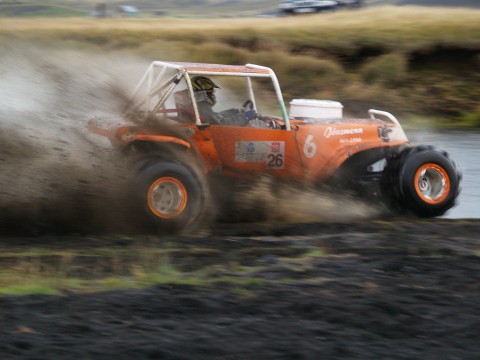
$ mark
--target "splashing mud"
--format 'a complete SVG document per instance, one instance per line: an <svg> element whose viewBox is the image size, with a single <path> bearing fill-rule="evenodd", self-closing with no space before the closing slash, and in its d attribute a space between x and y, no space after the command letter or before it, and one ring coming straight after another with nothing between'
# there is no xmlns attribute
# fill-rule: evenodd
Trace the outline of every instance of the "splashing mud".
<svg viewBox="0 0 480 360"><path fill-rule="evenodd" d="M247 214L250 221L256 218L275 222L282 221L299 223L306 222L354 221L372 217L376 215L378 210L367 204L347 195L339 195L335 190L321 189L323 190L303 187L299 184L281 183L270 177L263 177L255 185L245 192L238 192L234 198L236 209L240 214Z"/></svg>
<svg viewBox="0 0 480 360"><path fill-rule="evenodd" d="M85 127L88 118L97 114L119 114L123 106L127 87L125 74L140 73L146 66L135 60L112 63L110 59L92 54L53 50L45 51L38 49L13 47L0 56L0 157L0 222L4 231L35 233L39 231L65 231L86 232L107 230L111 231L119 222L117 211L119 188L124 180L122 165L114 161L106 143L102 140L88 134Z"/></svg>

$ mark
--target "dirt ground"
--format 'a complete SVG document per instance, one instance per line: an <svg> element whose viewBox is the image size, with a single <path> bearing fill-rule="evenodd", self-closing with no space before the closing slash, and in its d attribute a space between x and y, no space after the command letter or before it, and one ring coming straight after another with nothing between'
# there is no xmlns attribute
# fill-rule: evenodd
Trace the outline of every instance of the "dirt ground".
<svg viewBox="0 0 480 360"><path fill-rule="evenodd" d="M171 260L178 268L196 270L204 266L217 266L218 272L211 277L235 276L244 281L241 290L231 281L210 286L164 285L142 289L91 294L66 293L61 296L0 296L0 354L2 359L318 359L478 359L480 324L480 222L476 220L433 220L425 221L396 219L344 223L281 225L246 225L222 226L206 237L170 237L158 240L159 247L176 247ZM17 237L1 237L2 246L28 247L34 240L36 245L93 248L102 242L101 237L69 236ZM228 264L233 261L245 270L236 273ZM117 241L111 246L120 247L133 246L127 242Z"/></svg>

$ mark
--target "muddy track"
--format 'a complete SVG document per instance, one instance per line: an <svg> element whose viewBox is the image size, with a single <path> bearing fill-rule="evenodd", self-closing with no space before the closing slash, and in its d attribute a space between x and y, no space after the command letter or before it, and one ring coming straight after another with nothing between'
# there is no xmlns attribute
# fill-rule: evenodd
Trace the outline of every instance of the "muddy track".
<svg viewBox="0 0 480 360"><path fill-rule="evenodd" d="M113 240L109 237L60 236L31 238L5 237L0 240L2 248L28 249L32 244L47 248L74 247L93 250L106 244L114 248L133 249L139 242L168 250L173 264L187 272L214 266L217 271L208 275L219 280L206 286L194 286L167 284L136 290L89 294L66 293L61 296L1 296L0 301L0 355L4 359L208 359L477 359L480 348L478 337L480 330L480 248L478 220L450 220L416 221L398 220L343 224L244 225L219 227L210 235L203 237L171 237L158 239L146 236ZM8 266L5 258L1 266Z"/></svg>

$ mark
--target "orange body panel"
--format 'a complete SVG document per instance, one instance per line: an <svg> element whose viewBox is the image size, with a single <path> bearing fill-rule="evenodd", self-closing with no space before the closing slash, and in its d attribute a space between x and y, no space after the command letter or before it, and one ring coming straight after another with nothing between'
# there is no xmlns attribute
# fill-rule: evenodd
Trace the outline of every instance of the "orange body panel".
<svg viewBox="0 0 480 360"><path fill-rule="evenodd" d="M405 144L405 140L393 142L386 142L380 139L378 130L381 125L377 121L363 120L349 121L344 123L340 122L333 124L323 123L307 124L303 124L298 127L297 134L297 142L304 170L303 177L308 180L324 180L334 173L348 158L360 152L372 149L387 147L392 147Z"/></svg>
<svg viewBox="0 0 480 360"><path fill-rule="evenodd" d="M99 128L89 124L89 130L108 137L113 141L126 144L135 141L167 142L181 145L195 153L203 162L204 171L242 179L247 179L262 174L270 174L279 178L312 181L322 181L332 175L349 157L365 150L399 146L406 143L406 140L392 141L387 142L379 138L379 128L385 126L383 122L365 119L343 121L310 123L300 120L292 120L292 130L214 125L200 127L193 124L178 124L177 129L186 136L186 139L163 135L151 128L147 129L134 126L123 126Z"/></svg>
<svg viewBox="0 0 480 360"><path fill-rule="evenodd" d="M146 141L157 142L174 143L183 146L189 150L191 146L190 143L184 140L174 136L163 135L151 129L146 129L141 127L133 126L118 125L118 123L112 123L100 124L93 119L88 122L88 130L93 133L107 137L113 143L129 143L135 141Z"/></svg>
<svg viewBox="0 0 480 360"><path fill-rule="evenodd" d="M196 132L192 139L192 145L203 159L209 171L221 172L224 176L232 176L236 178L249 178L261 173L271 174L277 177L288 179L316 181L325 179L334 173L346 159L359 152L380 147L391 147L401 145L406 141L386 142L381 140L378 134L379 122L364 120L356 123L338 124L334 126L327 124L306 124L301 121L293 122L292 131L215 125L206 127L202 130Z"/></svg>
<svg viewBox="0 0 480 360"><path fill-rule="evenodd" d="M241 178L247 178L260 173L271 173L281 177L296 178L302 175L302 169L301 165L298 161L298 151L295 139L296 131L251 128L247 127L215 126L211 126L204 130L211 138L217 151L217 155L222 167L222 174L228 176L233 176Z"/></svg>

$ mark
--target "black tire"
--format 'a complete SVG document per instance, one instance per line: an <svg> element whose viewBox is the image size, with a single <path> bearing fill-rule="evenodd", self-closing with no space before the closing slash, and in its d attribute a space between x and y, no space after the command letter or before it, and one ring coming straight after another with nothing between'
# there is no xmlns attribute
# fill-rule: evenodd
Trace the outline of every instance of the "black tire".
<svg viewBox="0 0 480 360"><path fill-rule="evenodd" d="M141 167L135 179L135 194L137 203L155 228L160 233L192 233L198 229L202 221L207 215L207 190L204 179L192 169L180 163L164 161L152 161Z"/></svg>
<svg viewBox="0 0 480 360"><path fill-rule="evenodd" d="M405 150L397 159L391 161L385 169L382 181L382 189L387 199L388 204L395 212L400 213L410 212L419 217L427 218L440 216L454 206L459 193L460 174L452 160L450 160L447 153L438 151L432 147L425 146Z"/></svg>

